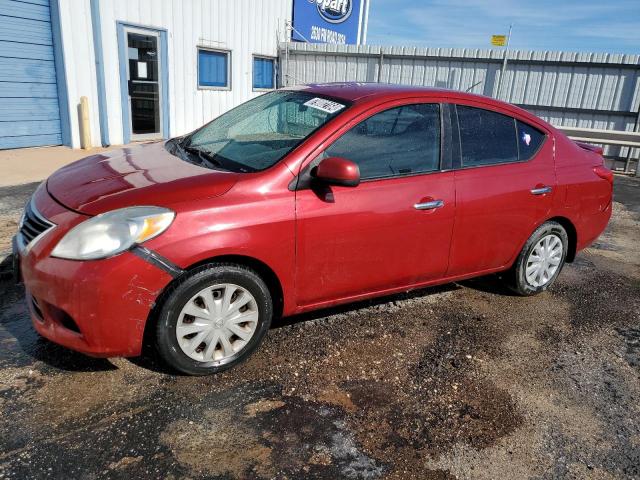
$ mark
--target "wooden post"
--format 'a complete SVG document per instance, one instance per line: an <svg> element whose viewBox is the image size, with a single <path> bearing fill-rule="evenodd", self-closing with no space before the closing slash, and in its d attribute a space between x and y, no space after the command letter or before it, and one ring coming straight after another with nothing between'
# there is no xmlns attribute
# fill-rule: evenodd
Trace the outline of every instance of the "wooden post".
<svg viewBox="0 0 640 480"><path fill-rule="evenodd" d="M80 143L82 149L92 149L89 115L89 108L88 99L86 96L82 96L78 107L79 111L80 123Z"/></svg>

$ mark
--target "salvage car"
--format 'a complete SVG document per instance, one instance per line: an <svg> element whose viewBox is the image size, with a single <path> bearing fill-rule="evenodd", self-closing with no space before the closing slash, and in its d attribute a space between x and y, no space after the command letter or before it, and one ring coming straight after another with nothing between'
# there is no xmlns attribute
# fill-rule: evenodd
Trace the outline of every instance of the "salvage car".
<svg viewBox="0 0 640 480"><path fill-rule="evenodd" d="M438 89L377 84L342 83L302 86L269 92L238 106L186 136L93 155L58 170L37 189L26 208L14 241L15 256L35 329L51 341L92 356L138 356L148 342L171 367L187 374L208 374L229 368L251 356L267 333L272 319L383 295L490 274L498 273L518 295L535 295L552 286L564 266L603 232L611 215L613 175L604 165L601 148L574 142L551 125L522 109L487 97Z"/></svg>

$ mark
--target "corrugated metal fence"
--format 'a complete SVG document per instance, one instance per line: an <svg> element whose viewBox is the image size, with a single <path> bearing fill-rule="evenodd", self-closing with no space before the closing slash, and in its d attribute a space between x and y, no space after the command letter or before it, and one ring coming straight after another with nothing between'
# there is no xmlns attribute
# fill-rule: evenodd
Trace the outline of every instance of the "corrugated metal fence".
<svg viewBox="0 0 640 480"><path fill-rule="evenodd" d="M380 82L430 86L460 90L496 97L527 109L554 125L611 130L637 131L640 102L640 55L530 51L509 51L507 70L498 93L504 50L365 46L347 45L317 45L301 43L284 43L280 45L281 73L280 78L283 86L305 83L345 81ZM629 157L638 159L640 149L610 146L604 150L607 156L625 160Z"/></svg>

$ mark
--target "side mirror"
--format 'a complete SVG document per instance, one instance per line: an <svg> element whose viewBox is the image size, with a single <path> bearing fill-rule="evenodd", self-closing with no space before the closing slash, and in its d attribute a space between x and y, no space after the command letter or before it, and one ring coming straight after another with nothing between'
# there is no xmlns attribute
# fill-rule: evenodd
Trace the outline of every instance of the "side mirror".
<svg viewBox="0 0 640 480"><path fill-rule="evenodd" d="M360 174L358 165L352 161L341 157L330 157L322 160L316 169L314 177L319 180L329 185L334 185L354 187L360 184Z"/></svg>

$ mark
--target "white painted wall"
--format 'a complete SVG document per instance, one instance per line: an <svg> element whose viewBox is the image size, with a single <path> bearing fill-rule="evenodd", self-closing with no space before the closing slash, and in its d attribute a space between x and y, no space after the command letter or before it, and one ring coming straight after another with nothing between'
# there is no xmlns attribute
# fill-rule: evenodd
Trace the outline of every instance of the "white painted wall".
<svg viewBox="0 0 640 480"><path fill-rule="evenodd" d="M98 0L101 19L106 96L110 144L115 145L123 143L123 133L119 69L117 30L118 21L149 27L164 28L168 33L168 52L170 135L176 136L190 131L237 105L261 93L252 91L252 56L256 54L277 57L278 31L283 39L284 22L291 19L292 0ZM90 0L60 0L63 46L67 78L73 148L79 147L78 117L76 107L82 95L88 96L91 110L92 141L97 146L100 142L98 99L90 4ZM197 45L231 50L231 91L221 91L197 89Z"/></svg>
<svg viewBox="0 0 640 480"><path fill-rule="evenodd" d="M89 0L59 0L61 29L68 96L68 103L67 107L69 112L72 147L80 148L79 121L78 107L81 96L87 96L90 107L90 120L92 143L100 146L100 132L99 125L95 61L93 45L90 5Z"/></svg>

